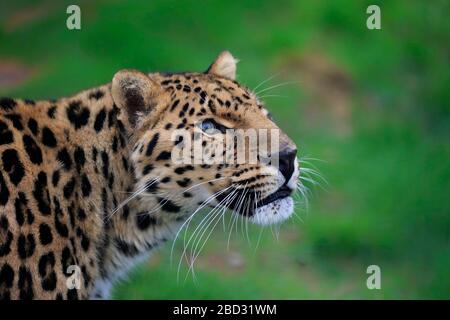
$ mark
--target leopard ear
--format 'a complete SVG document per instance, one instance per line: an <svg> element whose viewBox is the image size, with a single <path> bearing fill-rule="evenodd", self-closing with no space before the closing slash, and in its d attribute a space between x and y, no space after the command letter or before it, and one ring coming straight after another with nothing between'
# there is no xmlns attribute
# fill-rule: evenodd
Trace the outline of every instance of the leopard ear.
<svg viewBox="0 0 450 320"><path fill-rule="evenodd" d="M158 93L160 89L159 85L152 81L149 76L139 71L133 70L120 70L114 76L112 82L112 96L115 103L119 108L126 110L129 120L132 125L135 125L140 114L150 111L153 105L152 101Z"/></svg>
<svg viewBox="0 0 450 320"><path fill-rule="evenodd" d="M227 51L223 51L216 59L210 67L208 68L207 73L212 74L230 79L235 81L236 75L236 65L238 60L233 57L231 53Z"/></svg>

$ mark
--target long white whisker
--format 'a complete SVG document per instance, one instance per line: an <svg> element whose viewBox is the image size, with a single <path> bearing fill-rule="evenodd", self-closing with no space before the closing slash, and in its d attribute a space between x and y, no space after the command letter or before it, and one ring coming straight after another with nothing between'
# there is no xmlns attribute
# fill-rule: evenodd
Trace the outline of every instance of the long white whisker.
<svg viewBox="0 0 450 320"><path fill-rule="evenodd" d="M200 238L197 243L196 247L194 249L193 259L191 263L191 269L195 263L195 262L202 250L203 249L215 228L220 221L221 214L222 212L223 215L227 208L228 207L224 206L222 211L220 211L221 208L218 210L208 226L205 228ZM197 247L203 237L204 234L207 230L210 224L211 224L214 223L213 227L211 229L207 235L207 236L202 246L197 251ZM235 197L238 195L235 191L233 195L227 202L228 203L232 202ZM216 221L215 223L213 222Z"/></svg>
<svg viewBox="0 0 450 320"><path fill-rule="evenodd" d="M263 95L258 97L259 99L272 98L270 97L283 98L287 98L289 97L285 95L271 94L266 94L268 95Z"/></svg>
<svg viewBox="0 0 450 320"><path fill-rule="evenodd" d="M198 207L195 211L188 220L187 219L183 225L184 226L187 222L187 227L185 231L187 232L189 225L193 218L196 213L198 212L207 205L210 201L214 199L219 195L227 191L231 186L228 187L215 193L206 199L199 208ZM179 274L181 266L181 262L184 256L186 255L189 242L187 244L186 241L186 237L184 237L183 244L183 251L180 257L180 259L177 270L177 278L179 281ZM173 247L175 243L176 242L173 242L172 249L172 254L173 252ZM177 234L177 238L179 236L178 235L181 230L181 228ZM204 218L205 219L207 218L209 214ZM193 234L195 234L196 229L195 229Z"/></svg>
<svg viewBox="0 0 450 320"><path fill-rule="evenodd" d="M271 76L265 80L264 80L258 84L254 89L253 87L253 92L256 92L257 89L264 84L268 82L276 77L281 73L279 72Z"/></svg>
<svg viewBox="0 0 450 320"><path fill-rule="evenodd" d="M247 192L247 188L248 182L247 182L242 190L244 190L244 193L241 193L241 195L237 203L236 207L234 211L236 212L235 219L236 223L238 222L240 218L240 214L239 213L241 210L241 208L245 200L245 196ZM229 244L230 240L231 232L230 233L228 239L227 249L229 250Z"/></svg>
<svg viewBox="0 0 450 320"><path fill-rule="evenodd" d="M197 248L198 246L205 233L211 224L215 221L217 221L214 225L213 229L212 229L208 235L207 239L209 239L209 237L217 224L218 221L220 221L220 211L221 207L220 206L222 202L227 203L235 196L236 190L226 196L227 197L220 202L208 215L210 216L207 223L200 229L204 231L198 231L199 236L198 240L194 240L194 244L196 241L195 248L193 244L193 247L190 265L188 272L185 279L185 281L190 271L194 272L193 271L193 268L195 261L199 254L201 250L204 246L206 242L201 246L200 251L196 254ZM215 218L219 217L219 219L218 220ZM226 209L226 205L224 206ZM228 199L225 201L223 200Z"/></svg>
<svg viewBox="0 0 450 320"><path fill-rule="evenodd" d="M211 212L211 210L202 220L198 225L187 242L186 241L186 234L189 227L190 221L188 224L186 229L185 236L183 242L183 248L184 248L179 261L177 272L177 279L179 276L179 274L183 257L185 257L189 265L189 262L187 254L187 249L191 241L199 228L203 228L203 225L205 221L209 220L209 219ZM225 192L230 188L232 187L232 185L223 190L221 190L215 194L214 193L214 198L221 194ZM206 203L196 210L196 212L200 211L202 208L206 206ZM224 199L220 202L221 203ZM215 209L217 206L216 204Z"/></svg>
<svg viewBox="0 0 450 320"><path fill-rule="evenodd" d="M137 190L129 197L116 207L116 208L105 218L109 220L116 212L122 208L131 201L142 193L149 187L156 183L159 179L159 177L155 177L157 178L152 178L152 180L147 181L142 187Z"/></svg>
<svg viewBox="0 0 450 320"><path fill-rule="evenodd" d="M272 86L261 90L256 93L256 95L258 95L262 93L263 92L271 90L275 88L287 85L294 84L298 83L300 81L290 81L286 82L275 85Z"/></svg>
<svg viewBox="0 0 450 320"><path fill-rule="evenodd" d="M259 247L260 242L262 237L262 235L265 229L264 227L261 227L260 230L256 245L254 251L253 255L256 255L257 250Z"/></svg>
<svg viewBox="0 0 450 320"><path fill-rule="evenodd" d="M238 191L234 190L224 198L218 205L213 208L210 213L211 215L216 212L219 211L220 211L221 207L226 207L230 201L229 201L234 195L234 194ZM209 224L204 228L204 233L209 225ZM195 245L195 247L193 251L195 252L197 245ZM198 238L198 242L200 240L202 236L201 235L199 240ZM212 220L213 218L209 219ZM195 244L195 239L194 242ZM203 236L203 233L202 234Z"/></svg>

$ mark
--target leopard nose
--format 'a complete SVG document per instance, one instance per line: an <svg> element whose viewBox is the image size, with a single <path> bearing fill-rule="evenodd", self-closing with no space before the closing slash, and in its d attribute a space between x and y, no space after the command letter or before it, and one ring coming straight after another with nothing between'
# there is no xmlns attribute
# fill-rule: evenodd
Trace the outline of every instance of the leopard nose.
<svg viewBox="0 0 450 320"><path fill-rule="evenodd" d="M296 149L288 148L286 148L279 153L279 170L283 175L285 177L285 181L288 182L292 175L295 169L295 162L297 151Z"/></svg>

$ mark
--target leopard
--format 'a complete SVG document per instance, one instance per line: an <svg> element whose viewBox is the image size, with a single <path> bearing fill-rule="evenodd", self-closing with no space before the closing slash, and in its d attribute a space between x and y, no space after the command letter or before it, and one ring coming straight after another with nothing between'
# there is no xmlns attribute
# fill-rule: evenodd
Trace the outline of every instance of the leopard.
<svg viewBox="0 0 450 320"><path fill-rule="evenodd" d="M294 211L293 197L299 176L296 144L278 127L265 105L253 91L236 81L237 61L229 51L223 51L204 72L146 73L132 69L123 69L117 72L109 83L82 91L71 96L50 100L0 98L0 299L43 299L47 300L109 299L115 284L126 276L134 266L145 261L166 242L172 241L179 230L201 207L222 209L256 224L265 225L280 223L290 217ZM175 131L183 130L196 140L202 138L202 146L208 147L224 135L225 129L255 129L278 130L278 149L269 156L278 159L277 165L259 158L253 163L181 163L174 160L174 150L187 142L173 137ZM73 279L76 270L79 276L78 282ZM216 131L212 134L206 133L211 129Z"/></svg>

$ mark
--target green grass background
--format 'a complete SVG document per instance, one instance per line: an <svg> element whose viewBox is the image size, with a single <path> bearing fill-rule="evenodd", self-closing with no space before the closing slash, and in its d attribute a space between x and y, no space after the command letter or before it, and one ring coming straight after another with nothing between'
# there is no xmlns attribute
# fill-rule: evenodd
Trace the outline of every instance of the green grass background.
<svg viewBox="0 0 450 320"><path fill-rule="evenodd" d="M449 47L450 25L446 16L450 9L448 1L380 1L382 29L371 31L366 28L366 7L374 1L262 1L166 1L1 1L0 8L0 68L19 69L17 82L9 83L7 75L0 78L0 94L35 99L68 95L85 88L110 81L114 73L121 68L135 68L145 71L205 70L221 50L228 49L241 60L238 66L238 80L252 88L271 76L276 76L258 89L287 82L291 83L264 92L266 103L280 125L298 144L300 154L325 160L313 162L330 182L325 191L314 187L307 212L299 205L296 216L278 230L265 228L256 247L261 228L250 226L250 242L239 229L233 233L227 250L228 233L219 225L195 264L195 280L183 262L178 281L177 266L182 250L182 241L177 243L171 264L169 245L136 270L115 289L114 297L118 299L170 299L177 298L210 299L226 298L335 299L450 298L450 132ZM66 5L79 2L82 12L82 31L69 31L66 27ZM373 264L381 266L382 290L367 290L366 267Z"/></svg>

